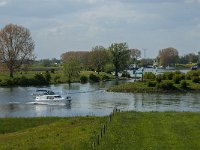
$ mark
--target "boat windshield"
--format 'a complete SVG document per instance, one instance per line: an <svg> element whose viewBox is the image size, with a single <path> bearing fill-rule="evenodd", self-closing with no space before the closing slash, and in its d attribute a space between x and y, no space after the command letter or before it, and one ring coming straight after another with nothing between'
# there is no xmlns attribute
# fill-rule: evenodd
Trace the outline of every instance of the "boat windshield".
<svg viewBox="0 0 200 150"><path fill-rule="evenodd" d="M59 96L55 96L55 98L61 98L61 96L57 95Z"/></svg>

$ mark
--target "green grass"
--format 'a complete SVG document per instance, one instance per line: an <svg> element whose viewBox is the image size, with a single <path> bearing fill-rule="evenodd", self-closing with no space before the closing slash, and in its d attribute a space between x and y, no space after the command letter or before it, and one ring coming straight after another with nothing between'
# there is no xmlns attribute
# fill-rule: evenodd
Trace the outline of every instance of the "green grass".
<svg viewBox="0 0 200 150"><path fill-rule="evenodd" d="M146 82L132 82L130 83L126 83L118 85L116 85L110 88L108 91L115 92L145 92L156 91L158 90L154 87L148 87Z"/></svg>
<svg viewBox="0 0 200 150"><path fill-rule="evenodd" d="M180 150L193 150L200 149L200 127L199 123L200 119L200 113L177 113L167 112L163 113L153 112L148 112L144 113L138 112L129 112L127 113L121 113L117 115L111 123L105 136L102 140L99 149L113 149L117 150L126 149L135 150L133 149L163 150L173 149Z"/></svg>
<svg viewBox="0 0 200 150"><path fill-rule="evenodd" d="M49 72L51 76L50 84L57 84L64 83L68 83L68 81L67 77L63 74L62 70L56 70L53 74L50 70ZM21 71L19 72L15 72L14 74L14 78L21 78L22 76L27 78L29 79L33 79L36 73L37 74L41 74L45 75L46 71ZM104 75L105 75L109 77L109 79L114 79L114 77L113 75L102 72L101 72L98 74L97 72L89 71L81 71L80 76L83 75L89 77L90 74L94 74L100 77L101 80ZM0 75L0 85L7 86L9 86L7 82L3 82L10 79L9 74L8 72L1 72ZM80 78L79 77L77 78L72 79L72 82L80 82ZM5 84L1 84L1 82L3 83ZM28 84L27 86L29 86Z"/></svg>
<svg viewBox="0 0 200 150"><path fill-rule="evenodd" d="M8 127L1 131L0 137L0 149L3 150L12 149L16 150L21 149L19 150L36 149L64 149L62 150L69 149L91 149L95 136L97 132L101 126L101 124L104 120L104 118L84 117L83 118L77 117L70 118L42 118L47 121L43 121L37 118L22 118L4 119L0 119L1 126L6 125L6 123ZM12 129L15 124L15 131L11 133ZM12 123L15 122L14 125Z"/></svg>
<svg viewBox="0 0 200 150"><path fill-rule="evenodd" d="M120 113L117 113L107 127L106 133L100 141L100 145L96 148L100 150L114 149L117 150L125 149L132 150L139 149L166 150L170 149L183 150L193 150L200 149L200 113L178 112L124 112ZM11 149L15 150L40 149L61 149L65 150L76 149L84 150L92 149L92 144L97 141L97 136L105 121L108 121L108 117L72 117L70 118L49 117L45 118L0 118L0 149L3 150Z"/></svg>
<svg viewBox="0 0 200 150"><path fill-rule="evenodd" d="M188 85L188 89L182 89L180 86L180 84L175 84L175 83L173 84L175 88L176 89L170 90L165 90L159 89L156 87L150 87L148 86L148 82L136 82L126 83L118 85L114 85L114 86L108 89L108 91L113 92L122 92L139 93L143 93L160 92L158 93L163 92L185 92L183 93L188 92L199 92L200 90L200 83L195 83L190 80L187 80Z"/></svg>

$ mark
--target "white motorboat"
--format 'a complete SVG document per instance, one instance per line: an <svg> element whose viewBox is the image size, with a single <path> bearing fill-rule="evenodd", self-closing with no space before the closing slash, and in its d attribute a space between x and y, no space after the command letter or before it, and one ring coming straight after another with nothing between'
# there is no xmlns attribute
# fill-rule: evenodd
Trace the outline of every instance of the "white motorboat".
<svg viewBox="0 0 200 150"><path fill-rule="evenodd" d="M56 94L52 91L47 89L38 89L33 93L32 94L33 97L45 95L54 95Z"/></svg>
<svg viewBox="0 0 200 150"><path fill-rule="evenodd" d="M65 98L59 95L55 94L53 95L42 95L36 96L35 101L36 103L41 104L67 104L71 103L71 99L72 100L71 96L68 96Z"/></svg>

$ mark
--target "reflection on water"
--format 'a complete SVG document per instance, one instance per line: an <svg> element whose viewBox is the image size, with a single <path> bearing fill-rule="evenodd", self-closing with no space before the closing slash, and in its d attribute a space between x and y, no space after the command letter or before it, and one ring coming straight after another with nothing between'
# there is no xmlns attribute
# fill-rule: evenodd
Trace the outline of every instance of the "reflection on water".
<svg viewBox="0 0 200 150"><path fill-rule="evenodd" d="M106 92L106 89L110 86L117 83L110 81L112 82L107 82L95 83L91 84L89 83L85 84L73 83L70 87L66 84L56 85L52 85L48 87L42 87L44 88L48 88L52 90L65 96L69 94L73 99L71 104L62 106L52 105L33 105L34 100L31 94L38 88L32 87L26 87L4 88L0 88L0 117L26 117L49 116L75 116L79 115L83 116L90 115L108 115L112 110L116 106L123 110L146 111L194 111L192 112L200 111L200 106L199 93L177 94L158 94L138 93L134 94L124 93L118 93ZM117 81L120 82L127 82L125 81Z"/></svg>

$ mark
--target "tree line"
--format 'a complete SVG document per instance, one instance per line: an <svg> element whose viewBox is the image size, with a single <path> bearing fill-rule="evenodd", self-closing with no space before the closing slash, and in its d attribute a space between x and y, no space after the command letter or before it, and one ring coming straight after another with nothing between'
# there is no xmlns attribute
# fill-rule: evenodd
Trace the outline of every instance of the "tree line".
<svg viewBox="0 0 200 150"><path fill-rule="evenodd" d="M148 58L146 59L141 59L141 51L138 49L129 49L128 44L124 42L125 43L113 43L107 48L100 45L93 47L91 51L72 51L66 52L61 55L61 61L65 74L69 76L67 73L72 74L72 73L68 73L75 68L80 71L81 69L86 70L92 70L98 72L115 72L115 76L118 76L118 73L128 68L129 64L137 64L141 66L147 66L155 62L159 65L166 67L167 66L173 66L177 63L185 64L188 63L196 63L198 60L198 56L193 53L190 53L184 56L179 56L178 50L172 47L166 48L160 50L157 57L153 59ZM18 25L9 24L0 30L0 65L5 64L9 72L10 77L13 77L13 72L20 69L24 66L29 64L35 60L34 49L35 45L30 33L29 29ZM47 58L41 62L47 67L50 62ZM60 60L52 59L53 64L60 63Z"/></svg>

